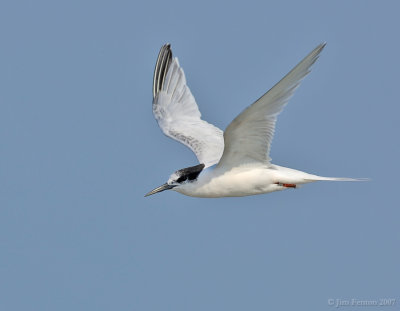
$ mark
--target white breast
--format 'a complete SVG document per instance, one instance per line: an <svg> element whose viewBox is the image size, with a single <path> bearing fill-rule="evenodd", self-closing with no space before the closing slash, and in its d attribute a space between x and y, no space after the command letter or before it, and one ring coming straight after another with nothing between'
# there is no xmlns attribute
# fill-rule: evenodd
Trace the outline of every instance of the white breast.
<svg viewBox="0 0 400 311"><path fill-rule="evenodd" d="M222 197L232 197L243 196L266 193L274 191L281 190L279 186L275 184L276 176L275 170L269 168L265 166L256 166L252 165L251 167L240 167L224 172L218 169L202 172L196 181L184 184L173 189L176 191L189 196L198 197L207 197L211 198Z"/></svg>

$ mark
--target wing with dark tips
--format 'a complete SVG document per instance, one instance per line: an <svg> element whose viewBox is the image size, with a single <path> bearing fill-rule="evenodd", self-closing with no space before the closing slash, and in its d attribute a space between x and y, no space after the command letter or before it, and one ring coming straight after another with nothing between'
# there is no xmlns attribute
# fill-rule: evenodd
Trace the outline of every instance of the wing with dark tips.
<svg viewBox="0 0 400 311"><path fill-rule="evenodd" d="M207 122L201 119L201 114L194 98L186 82L185 74L180 66L177 58L173 58L170 44L166 44L161 49L158 56L154 73L153 86L153 113L161 129L165 135L174 139L186 145L194 152L200 163L204 163L206 167L216 164L221 158L224 146L223 134L222 130Z"/></svg>

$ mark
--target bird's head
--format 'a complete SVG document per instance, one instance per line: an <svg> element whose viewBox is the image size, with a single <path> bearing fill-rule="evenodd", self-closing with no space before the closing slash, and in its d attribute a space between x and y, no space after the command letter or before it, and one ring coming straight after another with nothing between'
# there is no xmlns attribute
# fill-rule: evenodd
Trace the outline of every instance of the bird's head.
<svg viewBox="0 0 400 311"><path fill-rule="evenodd" d="M192 182L197 179L198 176L204 168L205 166L204 164L200 164L198 165L178 170L172 174L166 183L154 189L146 194L145 197L149 196L162 191L167 190L173 189L173 188L181 186L189 182Z"/></svg>

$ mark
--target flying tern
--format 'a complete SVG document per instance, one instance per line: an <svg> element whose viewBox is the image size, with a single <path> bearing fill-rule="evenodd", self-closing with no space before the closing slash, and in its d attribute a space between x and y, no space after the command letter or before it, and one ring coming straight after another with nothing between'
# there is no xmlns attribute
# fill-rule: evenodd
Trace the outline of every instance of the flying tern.
<svg viewBox="0 0 400 311"><path fill-rule="evenodd" d="M306 173L301 171L272 164L269 155L277 117L286 105L293 94L318 58L326 44L322 43L313 50L283 78L267 92L241 113L230 123L224 132L217 127L201 119L201 114L194 98L186 82L184 71L180 66L177 58L173 57L170 44L166 44L160 49L155 68L153 82L153 114L164 134L184 144L194 152L200 164L175 171L164 184L147 193L147 196L166 190L173 190L188 196L209 198L224 197L236 197L260 194L294 188L300 185L317 181L357 181L358 179L346 178L324 177Z"/></svg>

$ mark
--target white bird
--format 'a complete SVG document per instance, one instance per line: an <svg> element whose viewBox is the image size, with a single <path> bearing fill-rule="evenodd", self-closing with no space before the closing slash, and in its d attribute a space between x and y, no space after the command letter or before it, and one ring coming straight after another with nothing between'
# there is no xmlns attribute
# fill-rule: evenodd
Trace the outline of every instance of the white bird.
<svg viewBox="0 0 400 311"><path fill-rule="evenodd" d="M195 166L182 169L173 173L165 184L149 192L145 196L170 189L189 196L209 198L245 196L260 194L297 187L303 184L318 181L355 181L359 179L323 177L272 164L269 155L276 122L278 115L286 105L304 77L310 72L310 68L314 63L325 46L323 42L312 51L280 81L254 103L248 107L231 122L224 132L213 125L201 119L201 114L193 96L187 84L183 70L180 66L177 58L173 58L170 43L161 47L155 67L153 83L153 114L164 134L188 146L195 154L200 164Z"/></svg>

